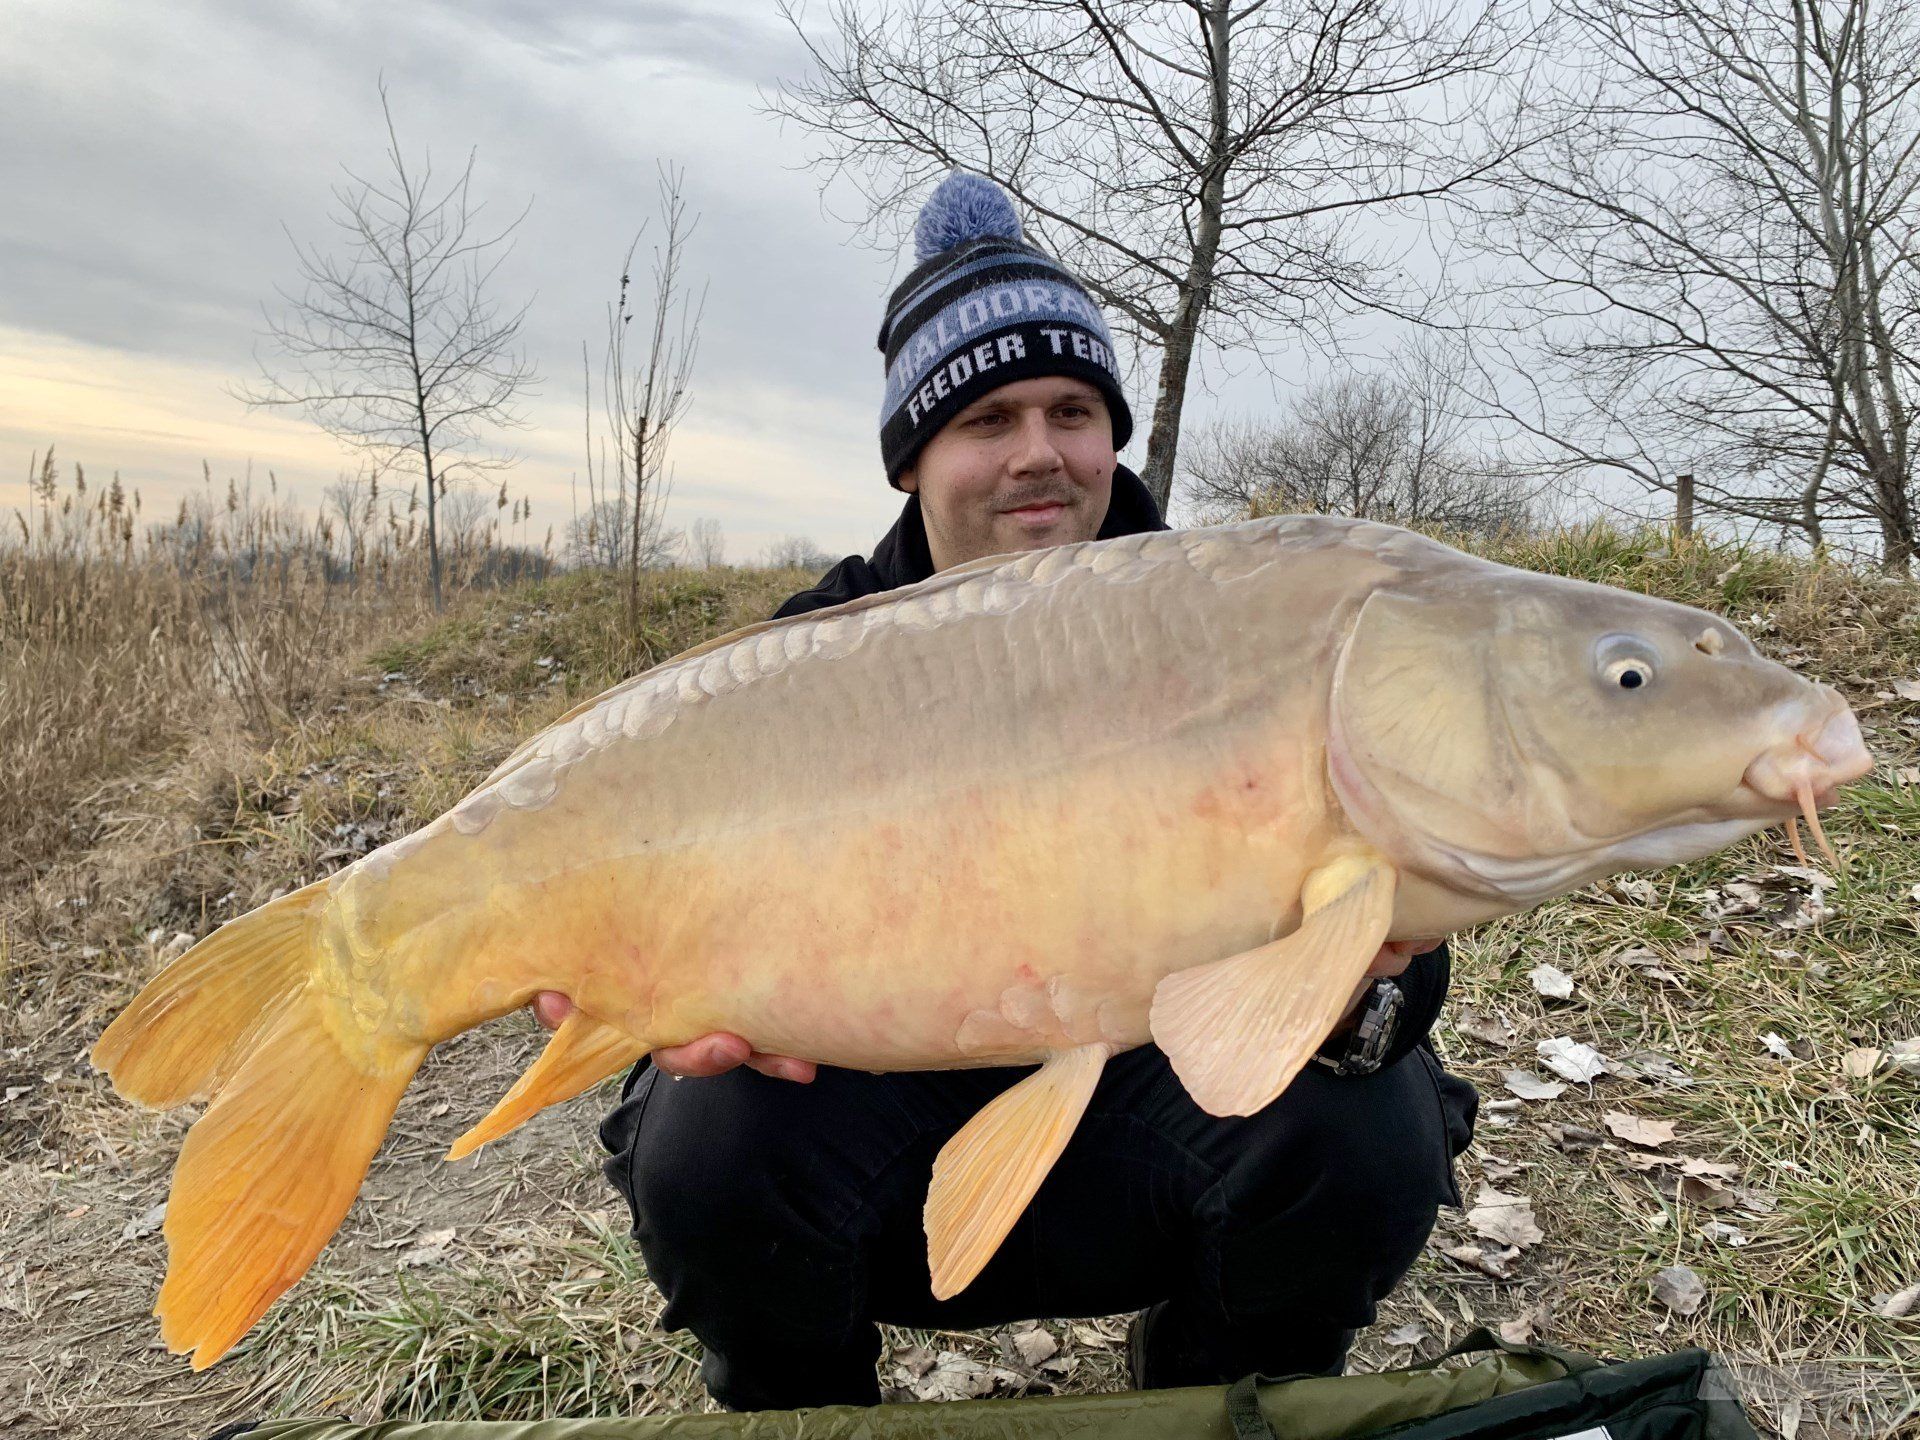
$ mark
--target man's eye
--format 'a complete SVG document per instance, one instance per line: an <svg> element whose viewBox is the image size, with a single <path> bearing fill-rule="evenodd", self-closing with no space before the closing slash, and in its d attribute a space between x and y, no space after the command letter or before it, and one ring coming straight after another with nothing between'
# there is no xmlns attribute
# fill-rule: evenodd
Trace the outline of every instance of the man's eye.
<svg viewBox="0 0 1920 1440"><path fill-rule="evenodd" d="M1084 416L1090 413L1085 407L1077 405L1061 406L1059 412L1070 417L1077 417Z"/></svg>

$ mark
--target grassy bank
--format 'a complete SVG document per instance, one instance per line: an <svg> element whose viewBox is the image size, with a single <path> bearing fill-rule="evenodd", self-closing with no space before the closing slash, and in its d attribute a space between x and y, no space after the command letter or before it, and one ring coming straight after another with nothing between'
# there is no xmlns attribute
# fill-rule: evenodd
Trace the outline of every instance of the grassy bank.
<svg viewBox="0 0 1920 1440"><path fill-rule="evenodd" d="M0 1312L0 1417L29 1433L103 1434L160 1409L176 1434L267 1411L402 1416L636 1413L697 1405L690 1337L658 1332L658 1305L595 1163L591 1128L607 1097L584 1097L458 1168L437 1156L530 1059L537 1039L524 1021L460 1038L431 1059L339 1240L236 1356L197 1378L153 1347L149 1309L165 1255L151 1224L185 1121L132 1112L78 1058L107 1018L187 937L405 833L444 809L523 737L644 660L762 617L808 575L724 570L654 576L640 638L622 634L618 584L583 574L462 596L443 618L401 607L344 628L308 693L256 718L239 695L162 677L147 681L175 722L99 759L70 755L55 789L22 793L26 845L67 826L26 880L0 893L0 972L13 999L0 1020ZM1539 1239L1497 1244L1464 1215L1452 1215L1362 1348L1370 1366L1432 1354L1477 1322L1616 1353L1705 1343L1756 1367L1755 1382L1889 1397L1920 1376L1920 1320L1875 1312L1919 1278L1920 1080L1893 1059L1920 1031L1920 599L1914 586L1771 554L1596 529L1507 546L1497 558L1679 598L1728 615L1776 657L1842 688L1859 710L1881 764L1827 820L1845 866L1825 878L1797 866L1777 831L1700 865L1587 891L1459 939L1455 996L1438 1041L1490 1102L1460 1180L1470 1207L1487 1187L1528 1204ZM1118 1322L1048 1323L1054 1350L1007 1335L889 1335L885 1374L904 1394L1118 1385ZM1536 1046L1561 1037L1593 1047L1612 1069L1547 1099L1520 1100L1508 1072L1547 1073ZM1655 1297L1655 1277L1681 1265L1705 1291L1690 1314ZM136 667L103 659L92 703L109 707ZM1565 999L1539 994L1529 975L1548 963L1572 980ZM58 737L75 718L47 709L36 723Z"/></svg>

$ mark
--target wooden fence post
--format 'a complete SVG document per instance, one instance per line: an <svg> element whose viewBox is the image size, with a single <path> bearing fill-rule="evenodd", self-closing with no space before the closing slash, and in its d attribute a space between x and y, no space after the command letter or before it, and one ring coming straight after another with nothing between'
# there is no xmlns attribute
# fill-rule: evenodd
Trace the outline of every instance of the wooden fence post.
<svg viewBox="0 0 1920 1440"><path fill-rule="evenodd" d="M1690 472L1677 475L1675 493L1676 497L1675 526L1677 534L1683 538L1692 536L1694 525L1694 476Z"/></svg>

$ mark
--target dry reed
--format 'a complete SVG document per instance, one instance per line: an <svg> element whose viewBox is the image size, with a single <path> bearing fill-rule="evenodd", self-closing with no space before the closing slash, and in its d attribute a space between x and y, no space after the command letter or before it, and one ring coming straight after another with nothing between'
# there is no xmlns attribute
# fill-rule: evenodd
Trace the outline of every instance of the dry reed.
<svg viewBox="0 0 1920 1440"><path fill-rule="evenodd" d="M426 553L410 495L381 496L378 483L330 491L332 515L306 516L280 496L271 476L263 497L250 481L230 480L222 494L206 471L203 486L163 521L144 516L141 496L119 482L91 486L81 465L64 485L51 452L33 460L28 503L0 538L0 874L36 868L91 832L89 799L99 787L185 732L238 723L260 737L311 712L340 662L426 618ZM456 590L547 570L544 554L502 544L498 523L476 524L449 549L450 580Z"/></svg>

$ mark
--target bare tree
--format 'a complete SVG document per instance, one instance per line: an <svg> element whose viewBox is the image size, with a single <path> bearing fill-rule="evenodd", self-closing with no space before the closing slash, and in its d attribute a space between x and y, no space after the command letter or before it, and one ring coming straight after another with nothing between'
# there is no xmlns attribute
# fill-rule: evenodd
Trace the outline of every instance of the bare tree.
<svg viewBox="0 0 1920 1440"><path fill-rule="evenodd" d="M1364 311L1418 317L1430 304L1370 217L1420 211L1471 185L1506 153L1484 130L1475 85L1510 48L1500 0L1448 7L1384 0L915 0L873 18L851 0L837 0L825 38L808 35L787 3L782 6L818 65L817 78L783 87L772 108L821 137L816 166L857 186L875 223L904 218L929 178L956 166L988 175L1018 197L1036 239L1079 273L1119 331L1159 356L1157 394L1142 476L1163 507L1169 500L1188 376L1204 342L1258 352L1284 338L1325 344L1339 319Z"/></svg>
<svg viewBox="0 0 1920 1440"><path fill-rule="evenodd" d="M1560 0L1558 49L1586 58L1530 111L1558 136L1513 163L1509 204L1486 210L1476 238L1517 277L1504 293L1504 333L1482 351L1484 404L1537 442L1543 468L1628 477L1646 490L1679 494L1684 482L1699 508L1774 526L1814 547L1864 541L1889 570L1906 571L1916 549L1913 421L1920 383L1920 13L1910 0Z"/></svg>
<svg viewBox="0 0 1920 1440"><path fill-rule="evenodd" d="M516 346L527 307L505 311L488 293L522 215L495 232L481 228L482 205L472 197L474 153L446 188L436 190L430 156L411 163L401 147L384 83L379 90L388 143L385 175L376 182L352 173L334 192L343 245L336 254L294 242L302 288L280 293L287 310L268 320L268 337L279 354L277 365L262 361L262 381L237 393L252 407L296 407L335 437L367 454L378 465L423 478L434 606L442 605L438 506L456 480L511 463L487 444L489 431L521 424L513 401L535 374Z"/></svg>
<svg viewBox="0 0 1920 1440"><path fill-rule="evenodd" d="M463 562L485 545L489 537L490 512L493 507L491 497L477 489L466 488L449 493L442 501L440 518L441 538L455 565L455 574L459 574Z"/></svg>
<svg viewBox="0 0 1920 1440"><path fill-rule="evenodd" d="M688 532L689 563L704 569L717 568L725 563L725 539L720 522L710 517L702 517L694 520Z"/></svg>
<svg viewBox="0 0 1920 1440"><path fill-rule="evenodd" d="M567 554L571 564L627 575L631 550L631 507L614 500L602 500L570 520L567 530ZM682 531L656 524L643 530L637 568L643 572L660 569L673 564L686 539Z"/></svg>
<svg viewBox="0 0 1920 1440"><path fill-rule="evenodd" d="M773 569L792 568L822 573L831 568L836 562L836 558L823 550L807 536L786 536L767 545L763 553L765 567Z"/></svg>
<svg viewBox="0 0 1920 1440"><path fill-rule="evenodd" d="M611 467L604 453L595 461L590 399L587 432L590 526L597 531L609 524L622 534L609 552L628 572L626 620L632 642L640 644L639 574L661 551L676 548L678 536L667 542L663 516L671 484L665 461L672 432L691 401L690 385L706 288L690 301L684 290L681 269L697 217L688 218L682 191L685 173L663 165L658 176L659 205L665 233L653 252L651 302L640 312L630 302L633 260L641 239L637 234L623 260L617 296L608 309L600 385L604 418L613 441ZM639 344L629 339L629 328L638 313L645 325Z"/></svg>
<svg viewBox="0 0 1920 1440"><path fill-rule="evenodd" d="M1415 383L1402 376L1371 374L1337 378L1308 390L1280 423L1224 419L1199 432L1182 463L1182 495L1201 523L1216 523L1266 514L1323 513L1484 535L1531 526L1539 502L1525 481L1473 446L1463 421L1445 407L1439 383Z"/></svg>

